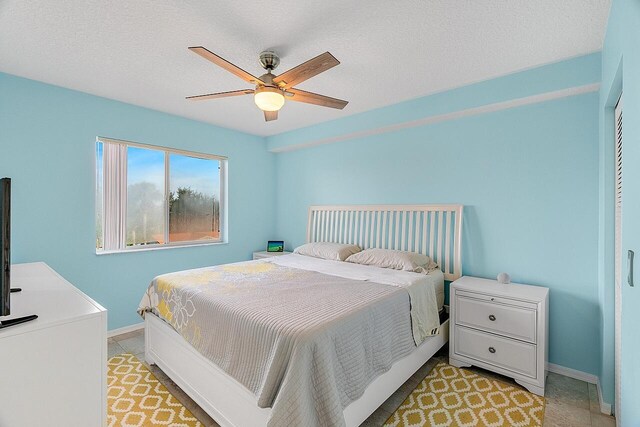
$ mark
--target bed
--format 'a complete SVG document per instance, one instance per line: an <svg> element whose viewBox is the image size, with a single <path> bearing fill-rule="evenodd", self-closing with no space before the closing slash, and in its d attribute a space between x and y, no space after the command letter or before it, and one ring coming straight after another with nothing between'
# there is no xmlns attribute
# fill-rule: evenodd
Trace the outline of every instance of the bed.
<svg viewBox="0 0 640 427"><path fill-rule="evenodd" d="M180 305L191 319L190 325L164 312L156 295L154 309L145 314L146 361L157 365L197 403L222 426L336 425L358 426L448 340L448 320L441 324L417 321L433 317L442 303L442 282L460 277L462 205L382 205L378 206L312 206L308 211L307 242L353 243L363 248L395 249L427 254L441 267L424 275L293 255L175 273L157 278L150 289L173 292L184 281L190 293L177 296ZM415 325L426 326L430 333L420 329Z"/></svg>

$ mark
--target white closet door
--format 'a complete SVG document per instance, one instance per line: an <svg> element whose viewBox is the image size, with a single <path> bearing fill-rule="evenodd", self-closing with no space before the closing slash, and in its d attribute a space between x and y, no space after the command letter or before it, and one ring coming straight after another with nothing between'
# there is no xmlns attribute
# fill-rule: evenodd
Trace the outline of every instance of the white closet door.
<svg viewBox="0 0 640 427"><path fill-rule="evenodd" d="M615 168L615 279L615 396L615 413L617 417L617 423L619 423L621 412L620 404L621 400L621 377L620 373L621 357L621 321L622 299L622 211L623 145L622 132L623 128L622 101L621 97L615 109L615 139L616 143Z"/></svg>

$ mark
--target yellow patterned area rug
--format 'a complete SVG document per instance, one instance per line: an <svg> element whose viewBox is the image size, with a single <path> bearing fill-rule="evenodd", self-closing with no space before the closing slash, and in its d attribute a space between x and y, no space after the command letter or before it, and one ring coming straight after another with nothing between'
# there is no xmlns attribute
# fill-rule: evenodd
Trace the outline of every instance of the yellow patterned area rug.
<svg viewBox="0 0 640 427"><path fill-rule="evenodd" d="M421 426L442 427L446 426L467 427L475 426L498 427L522 427L541 426L544 417L545 403L544 399L521 388L486 378L464 369L460 369L444 363L439 363L433 369L386 422L384 427L413 427Z"/></svg>
<svg viewBox="0 0 640 427"><path fill-rule="evenodd" d="M109 359L107 379L108 385L108 427L137 427L158 426L181 427L203 426L200 422L179 402L134 355L130 354L120 354Z"/></svg>

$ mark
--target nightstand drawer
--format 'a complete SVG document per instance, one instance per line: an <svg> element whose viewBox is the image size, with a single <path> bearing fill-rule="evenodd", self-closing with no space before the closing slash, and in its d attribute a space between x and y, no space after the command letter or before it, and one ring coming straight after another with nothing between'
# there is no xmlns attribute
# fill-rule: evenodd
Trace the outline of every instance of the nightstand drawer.
<svg viewBox="0 0 640 427"><path fill-rule="evenodd" d="M500 299L500 302L492 301L490 297L484 299L473 298L461 295L457 293L456 298L455 320L456 324L514 338L536 344L536 310L526 307L504 304L505 299Z"/></svg>
<svg viewBox="0 0 640 427"><path fill-rule="evenodd" d="M512 371L532 378L536 378L536 346L534 345L486 333L463 327L457 327L455 335L455 353L470 358Z"/></svg>

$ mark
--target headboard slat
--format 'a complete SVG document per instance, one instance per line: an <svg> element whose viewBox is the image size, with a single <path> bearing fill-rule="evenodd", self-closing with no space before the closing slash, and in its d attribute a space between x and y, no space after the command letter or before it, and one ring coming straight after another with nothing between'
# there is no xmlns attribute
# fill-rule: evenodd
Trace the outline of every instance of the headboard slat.
<svg viewBox="0 0 640 427"><path fill-rule="evenodd" d="M451 212L447 212L445 215L446 219L445 243L445 263L446 267L445 272L450 272L450 248L451 232L450 234L452 217Z"/></svg>
<svg viewBox="0 0 640 427"><path fill-rule="evenodd" d="M364 215L365 218L364 223L365 221L364 233L364 237L363 241L364 241L363 245L369 247L369 239L370 229L369 225L370 219L370 213L368 210Z"/></svg>
<svg viewBox="0 0 640 427"><path fill-rule="evenodd" d="M413 211L409 211L408 214L407 238L407 243L406 248L405 250L409 251L413 251L412 244L413 246Z"/></svg>
<svg viewBox="0 0 640 427"><path fill-rule="evenodd" d="M357 244L364 249L379 248L406 250L424 254L429 256L440 265L446 280L455 280L462 275L461 251L461 241L463 205L344 205L342 206L310 206L307 226L307 242L332 242Z"/></svg>
<svg viewBox="0 0 640 427"><path fill-rule="evenodd" d="M400 220L401 212L398 211L393 214L395 218L395 238L394 247L400 249L399 243L400 227Z"/></svg>
<svg viewBox="0 0 640 427"><path fill-rule="evenodd" d="M402 218L402 235L401 237L403 242L402 247L404 251L408 250L407 247L406 232L408 221L408 213L407 211L403 211Z"/></svg>
<svg viewBox="0 0 640 427"><path fill-rule="evenodd" d="M436 238L438 241L438 249L435 254L437 258L436 257L436 261L438 264L442 264L442 211L438 211L438 234Z"/></svg>

